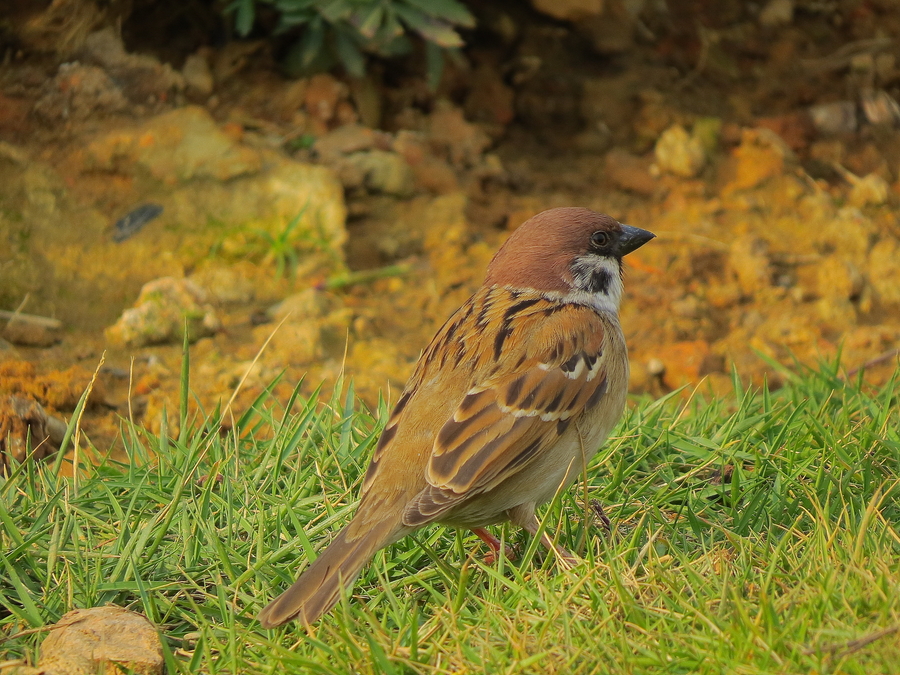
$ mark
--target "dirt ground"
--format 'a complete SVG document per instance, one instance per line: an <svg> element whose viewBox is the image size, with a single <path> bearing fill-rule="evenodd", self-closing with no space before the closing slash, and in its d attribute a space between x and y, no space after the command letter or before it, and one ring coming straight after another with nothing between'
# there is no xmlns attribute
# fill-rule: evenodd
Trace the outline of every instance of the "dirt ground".
<svg viewBox="0 0 900 675"><path fill-rule="evenodd" d="M207 13L180 23L139 3L117 22L92 2L23 3L1 29L5 52L0 71L0 310L45 318L0 315L0 394L34 400L52 417L69 418L85 385L97 377L82 427L98 449L114 448L120 419L130 417L158 431L166 409L169 429L177 428L182 326L190 318L193 405L208 411L233 398L237 415L282 371L274 396L283 403L301 377L305 393L344 377L373 406L380 392L393 401L430 335L478 285L490 256L512 229L535 213L554 206L584 205L657 233L658 239L628 258L622 320L632 359L632 391L659 395L685 385L720 392L729 389L732 369L754 383L783 381L780 367L840 360L845 374L880 384L893 372L900 344L900 3L893 0L609 2L602 16L568 21L542 15L523 2L493 2L472 8L480 21L458 56L447 60L440 87L429 89L419 52L398 61L373 61L366 79L326 73L291 80L280 73L278 42L222 40ZM160 298L170 304L150 315L125 311Z"/></svg>

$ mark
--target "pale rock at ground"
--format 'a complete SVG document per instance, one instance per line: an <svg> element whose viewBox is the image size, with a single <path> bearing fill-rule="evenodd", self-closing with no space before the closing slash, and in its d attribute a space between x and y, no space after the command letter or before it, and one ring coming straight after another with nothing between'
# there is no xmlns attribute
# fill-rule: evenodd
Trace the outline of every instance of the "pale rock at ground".
<svg viewBox="0 0 900 675"><path fill-rule="evenodd" d="M439 101L436 105L434 110L428 118L428 136L431 142L445 152L451 164L457 167L469 167L477 164L482 154L491 144L490 138L475 124L468 122L460 109L445 101Z"/></svg>
<svg viewBox="0 0 900 675"><path fill-rule="evenodd" d="M370 151L353 153L345 157L344 161L354 167L362 173L364 187L371 192L386 194L399 197L407 197L412 195L415 189L415 176L410 166L398 153L374 149Z"/></svg>
<svg viewBox="0 0 900 675"><path fill-rule="evenodd" d="M849 202L854 206L862 207L872 205L877 206L885 203L888 198L890 187L884 178L877 174L872 173L852 181L852 185L849 196Z"/></svg>
<svg viewBox="0 0 900 675"><path fill-rule="evenodd" d="M100 673L111 675L125 671L141 675L163 675L165 668L162 647L157 629L142 615L114 606L71 610L63 616L41 645L41 655L38 664L39 671L45 675L96 675Z"/></svg>
<svg viewBox="0 0 900 675"><path fill-rule="evenodd" d="M654 151L656 164L662 171L686 178L696 177L706 164L706 153L701 140L692 136L680 125L673 125L664 132L657 141Z"/></svg>
<svg viewBox="0 0 900 675"><path fill-rule="evenodd" d="M769 0L761 10L758 17L760 24L765 27L772 27L789 24L793 21L794 7L794 0Z"/></svg>
<svg viewBox="0 0 900 675"><path fill-rule="evenodd" d="M83 48L83 57L86 62L99 65L111 76L129 99L135 103L149 103L164 101L173 94L184 90L185 84L183 76L169 65L162 63L153 56L126 52L121 36L115 28L107 27L90 34L86 37Z"/></svg>
<svg viewBox="0 0 900 675"><path fill-rule="evenodd" d="M251 264L247 261L239 261L230 265L210 258L201 262L193 271L190 276L190 280L206 291L215 302L223 304L245 304L252 301L255 296L255 289L249 275L244 272L247 266Z"/></svg>
<svg viewBox="0 0 900 675"><path fill-rule="evenodd" d="M204 52L199 51L188 56L182 68L182 72L188 92L203 96L209 96L214 91L214 80L207 56Z"/></svg>
<svg viewBox="0 0 900 675"><path fill-rule="evenodd" d="M258 172L262 166L260 154L252 149L241 145L220 129L207 111L200 106L187 106L157 116L134 128L111 131L100 135L90 142L84 152L85 166L97 170L115 170L129 164L135 164L144 169L157 179L165 181L188 181L195 178L231 179L239 176Z"/></svg>
<svg viewBox="0 0 900 675"><path fill-rule="evenodd" d="M188 339L192 342L200 338L212 335L221 329L221 322L203 290L190 280L164 277L145 284L133 308L127 309L116 323L105 331L110 341L132 347L181 341L185 328L188 332Z"/></svg>
<svg viewBox="0 0 900 675"><path fill-rule="evenodd" d="M263 341L271 336L271 345L274 352L289 354L291 364L304 364L323 358L338 358L344 353L352 312L342 304L338 296L330 293L309 288L289 296L267 310L267 314L272 320L272 324L257 327L253 332L257 339Z"/></svg>
<svg viewBox="0 0 900 675"><path fill-rule="evenodd" d="M20 464L27 459L40 460L56 452L62 442L66 429L66 423L59 419L48 415L42 405L32 398L20 395L0 396L0 471L4 468L11 458Z"/></svg>
<svg viewBox="0 0 900 675"><path fill-rule="evenodd" d="M324 163L332 162L344 155L376 148L388 149L391 141L387 134L380 132L359 124L349 124L335 128L316 140L312 148Z"/></svg>
<svg viewBox="0 0 900 675"><path fill-rule="evenodd" d="M304 92L304 102L307 113L319 124L322 131L327 130L327 125L335 118L339 104L347 99L349 92L347 86L329 74L318 74L310 77Z"/></svg>
<svg viewBox="0 0 900 675"><path fill-rule="evenodd" d="M103 69L95 66L74 62L61 64L55 77L44 85L42 96L34 103L33 112L38 118L49 123L65 120L83 121L96 115L126 112L130 104L121 90Z"/></svg>

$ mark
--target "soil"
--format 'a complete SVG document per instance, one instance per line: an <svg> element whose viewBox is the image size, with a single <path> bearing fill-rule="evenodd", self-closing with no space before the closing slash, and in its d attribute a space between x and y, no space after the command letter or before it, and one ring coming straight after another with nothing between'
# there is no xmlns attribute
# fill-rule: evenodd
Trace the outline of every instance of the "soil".
<svg viewBox="0 0 900 675"><path fill-rule="evenodd" d="M630 15L613 2L605 20L563 22L549 18L520 3L486 2L459 58L448 59L439 88L429 90L420 54L392 62L374 60L362 81L336 73L289 80L280 73L278 44L257 40L220 42L210 15L176 29L139 11L122 18L125 42L81 1L68 21L54 23L43 3L25 3L12 22L0 76L0 182L17 188L0 193L0 309L61 319L63 332L20 337L9 320L0 343L0 393L28 393L50 413L67 419L96 369L98 381L81 425L98 450L115 449L120 419L130 417L154 430L176 428L182 347L178 329L151 344L129 342L109 329L137 299L141 286L160 277L189 278L199 289L198 307L216 314L208 335L191 334L191 403L205 413L230 400L237 415L282 371L273 395L282 404L299 380L305 393L343 378L373 407L381 394L394 400L431 334L479 283L491 254L515 226L548 207L580 204L657 233L658 239L628 258L622 321L632 356L632 391L659 395L684 386L718 394L730 388L732 368L754 383L779 383L789 368L839 360L846 377L867 364L863 376L877 386L890 376L900 342L900 105L900 3L891 0L771 1L767 4L700 2L632 3L642 11ZM284 223L267 232L252 213L227 226L210 210L177 219L173 204L200 203L203 195L257 194L267 170L308 164L322 165L343 188L329 241L286 240ZM228 163L175 164L164 172L141 152L149 129L185 109L228 154ZM149 21L144 31L128 21Z"/></svg>

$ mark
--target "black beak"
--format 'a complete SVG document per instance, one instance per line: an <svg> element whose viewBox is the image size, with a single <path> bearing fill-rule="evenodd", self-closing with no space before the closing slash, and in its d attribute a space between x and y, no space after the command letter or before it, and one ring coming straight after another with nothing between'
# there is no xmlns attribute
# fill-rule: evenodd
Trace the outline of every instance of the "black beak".
<svg viewBox="0 0 900 675"><path fill-rule="evenodd" d="M620 257L627 255L657 236L651 232L635 227L622 224L622 232L616 244L616 254Z"/></svg>

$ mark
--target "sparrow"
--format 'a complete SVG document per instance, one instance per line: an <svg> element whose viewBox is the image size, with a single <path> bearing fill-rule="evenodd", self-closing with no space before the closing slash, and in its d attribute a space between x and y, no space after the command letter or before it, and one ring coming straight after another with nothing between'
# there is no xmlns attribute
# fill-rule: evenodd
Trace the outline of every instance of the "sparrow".
<svg viewBox="0 0 900 675"><path fill-rule="evenodd" d="M331 609L376 552L432 522L472 530L496 551L500 542L484 528L507 520L535 536L540 526L534 510L574 481L604 442L624 411L629 377L627 350L618 315L623 289L623 258L656 235L584 208L558 208L539 213L517 228L491 259L483 285L444 324L421 355L382 432L362 484L360 501L354 516L295 583L260 612L260 625L268 629L298 618L307 627ZM541 544L558 551L545 532Z"/></svg>

